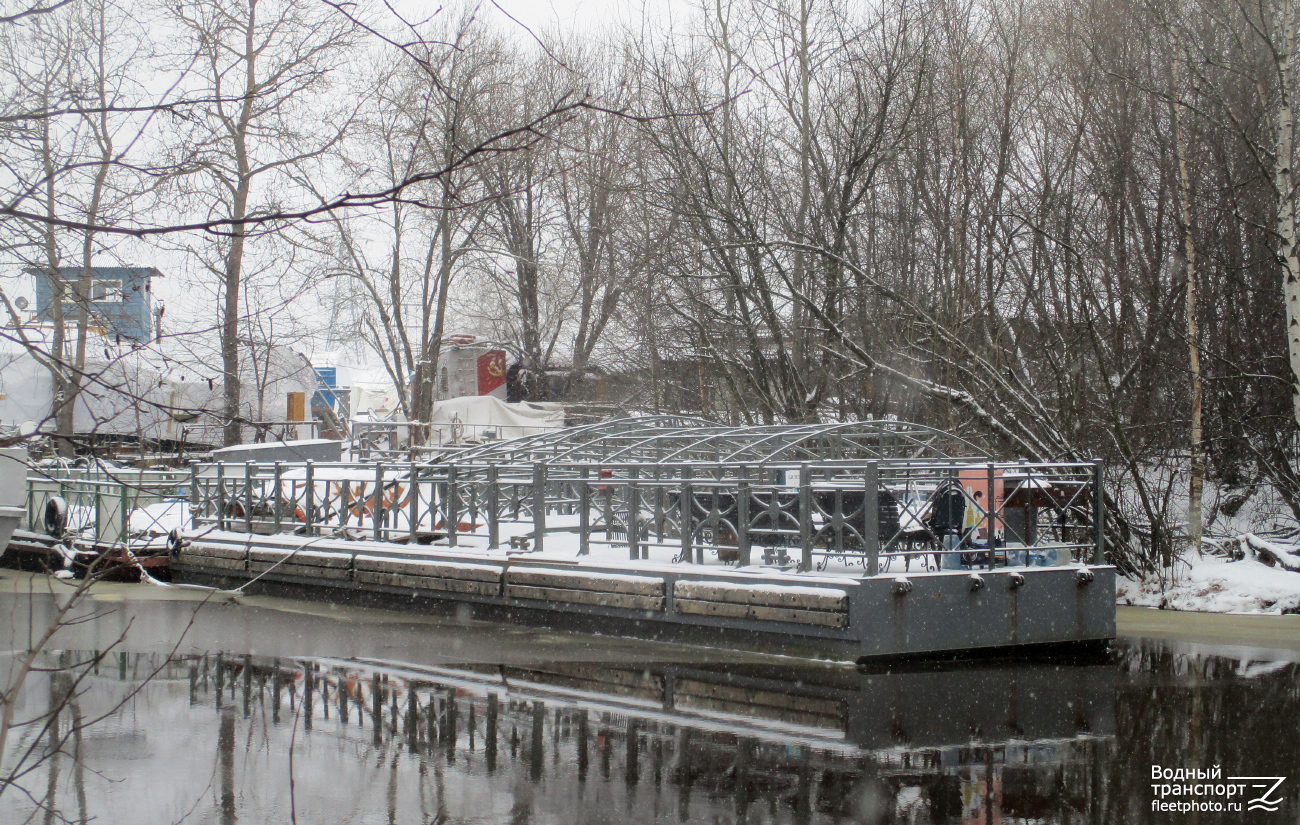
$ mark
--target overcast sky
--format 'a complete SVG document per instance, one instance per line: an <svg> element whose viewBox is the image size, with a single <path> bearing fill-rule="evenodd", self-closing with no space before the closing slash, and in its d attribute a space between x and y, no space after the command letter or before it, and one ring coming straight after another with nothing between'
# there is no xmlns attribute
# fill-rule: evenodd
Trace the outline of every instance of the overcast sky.
<svg viewBox="0 0 1300 825"><path fill-rule="evenodd" d="M583 29L622 24L634 24L645 18L661 26L667 23L671 16L680 19L698 5L696 0L495 0L496 9L492 7L493 0L484 0L484 7L504 19L502 11L534 31L555 27L563 29Z"/></svg>
<svg viewBox="0 0 1300 825"><path fill-rule="evenodd" d="M624 27L653 29L659 32L678 27L696 12L703 0L480 0L482 18L496 22L504 32L514 29L521 38L530 39L529 31L539 35L548 31L575 32L593 32ZM113 255L99 255L97 265L151 265L159 267L165 276L155 283L154 299L170 306L169 322L189 326L183 321L193 313L203 316L210 310L208 293L203 290L194 291L195 283L180 255L158 247L143 248L127 243ZM11 298L22 296L34 311L35 305L34 284L20 264L0 265L0 288ZM416 22L453 3L443 0L388 0L410 22Z"/></svg>

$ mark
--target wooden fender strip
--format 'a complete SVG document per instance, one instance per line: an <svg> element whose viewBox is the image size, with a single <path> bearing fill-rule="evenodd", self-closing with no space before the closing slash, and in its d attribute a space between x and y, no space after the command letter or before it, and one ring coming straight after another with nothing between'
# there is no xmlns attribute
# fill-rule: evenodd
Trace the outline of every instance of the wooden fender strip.
<svg viewBox="0 0 1300 825"><path fill-rule="evenodd" d="M665 600L662 596L646 596L588 590L580 590L520 585L512 583L508 585L507 595L513 598L573 603L641 610L663 611Z"/></svg>
<svg viewBox="0 0 1300 825"><path fill-rule="evenodd" d="M681 599L718 602L734 604L793 608L807 610L848 611L848 593L838 589L757 584L753 585L718 582L678 581L674 587L674 597Z"/></svg>
<svg viewBox="0 0 1300 825"><path fill-rule="evenodd" d="M355 569L359 572L363 571L415 576L489 582L498 590L502 568L498 566L449 562L422 561L362 555L358 555L355 560Z"/></svg>
<svg viewBox="0 0 1300 825"><path fill-rule="evenodd" d="M499 584L494 581L487 582L462 579L443 578L409 575L387 572L358 570L355 574L355 581L359 583L382 585L392 587L408 588L419 591L432 591L462 593L475 595L494 596L499 595Z"/></svg>
<svg viewBox="0 0 1300 825"><path fill-rule="evenodd" d="M185 567L201 570L233 570L241 572L245 570L245 563L242 558L236 559L219 557L199 556L183 552L177 559L176 564Z"/></svg>
<svg viewBox="0 0 1300 825"><path fill-rule="evenodd" d="M214 545L193 544L182 548L180 555L186 557L219 558L244 560L248 554L245 547L230 547Z"/></svg>
<svg viewBox="0 0 1300 825"><path fill-rule="evenodd" d="M255 563L261 562L272 563L287 560L287 564L303 567L337 568L349 569L351 560L351 555L335 553L325 553L309 551L289 552L277 549L254 548L249 551L250 562Z"/></svg>
<svg viewBox="0 0 1300 825"><path fill-rule="evenodd" d="M515 567L508 570L507 583L513 589L516 585L538 588L552 588L566 590L624 594L662 599L665 592L665 582L662 578L639 576L590 573L579 571L559 571L546 569L524 568Z"/></svg>
<svg viewBox="0 0 1300 825"><path fill-rule="evenodd" d="M269 578L280 575L326 579L334 581L345 581L350 579L350 572L347 568L331 567L297 564L292 561L280 563L261 561L249 561L249 572L253 574L267 573Z"/></svg>
<svg viewBox="0 0 1300 825"><path fill-rule="evenodd" d="M676 595L673 602L678 613L711 616L804 624L840 628L848 627L848 612L809 610L684 599Z"/></svg>

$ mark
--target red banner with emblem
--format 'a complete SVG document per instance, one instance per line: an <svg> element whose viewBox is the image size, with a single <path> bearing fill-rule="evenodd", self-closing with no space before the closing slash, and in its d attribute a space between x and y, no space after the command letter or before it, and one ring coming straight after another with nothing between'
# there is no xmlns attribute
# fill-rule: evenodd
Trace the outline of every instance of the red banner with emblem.
<svg viewBox="0 0 1300 825"><path fill-rule="evenodd" d="M502 350L493 350L480 355L477 361L478 387L478 395L501 394L494 392L504 387L506 380L506 353Z"/></svg>

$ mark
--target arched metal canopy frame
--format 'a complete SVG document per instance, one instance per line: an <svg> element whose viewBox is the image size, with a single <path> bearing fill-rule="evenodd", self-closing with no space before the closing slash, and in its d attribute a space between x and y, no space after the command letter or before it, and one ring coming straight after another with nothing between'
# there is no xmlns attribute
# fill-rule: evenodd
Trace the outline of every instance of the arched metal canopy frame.
<svg viewBox="0 0 1300 825"><path fill-rule="evenodd" d="M663 432L719 426L713 421L675 414L621 418L553 430L532 435L468 446L460 450L445 453L438 458L439 463L475 464L510 463L519 461L536 462L547 462L584 444L612 437L622 433L644 430Z"/></svg>
<svg viewBox="0 0 1300 825"><path fill-rule="evenodd" d="M443 455L442 461L459 464L652 464L715 463L763 465L852 460L986 459L989 454L965 439L931 427L895 420L878 420L824 424L776 425L732 427L685 416L647 416L619 419L470 447Z"/></svg>

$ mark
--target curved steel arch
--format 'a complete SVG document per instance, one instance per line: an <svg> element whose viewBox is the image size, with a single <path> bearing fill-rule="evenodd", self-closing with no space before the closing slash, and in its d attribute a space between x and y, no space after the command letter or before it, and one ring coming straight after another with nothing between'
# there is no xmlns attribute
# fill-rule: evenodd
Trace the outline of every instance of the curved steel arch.
<svg viewBox="0 0 1300 825"><path fill-rule="evenodd" d="M867 421L824 424L774 425L752 428L725 428L703 436L693 447L706 441L727 440L734 448L731 452L719 455L713 460L725 462L791 463L803 460L818 461L845 459L939 458L956 458L941 446L942 441L955 442L964 448L963 457L985 456L985 452L969 442L934 428L897 421ZM680 454L665 456L664 461L683 460ZM895 440L893 445L883 443L883 436ZM828 443L832 436L835 444Z"/></svg>
<svg viewBox="0 0 1300 825"><path fill-rule="evenodd" d="M660 432L717 426L715 422L679 415L657 415L651 416L622 418L565 428L522 437L469 446L460 450L446 453L438 458L438 462L473 463L508 463L512 461L551 461L561 456L568 456L574 451L624 433L650 428L655 431Z"/></svg>
<svg viewBox="0 0 1300 825"><path fill-rule="evenodd" d="M733 427L687 416L663 415L623 418L470 447L442 456L442 461L461 463L627 463L660 464L700 462L765 464L840 460L986 457L988 453L963 438L931 427L893 420L745 427ZM960 455L952 455L954 445Z"/></svg>

